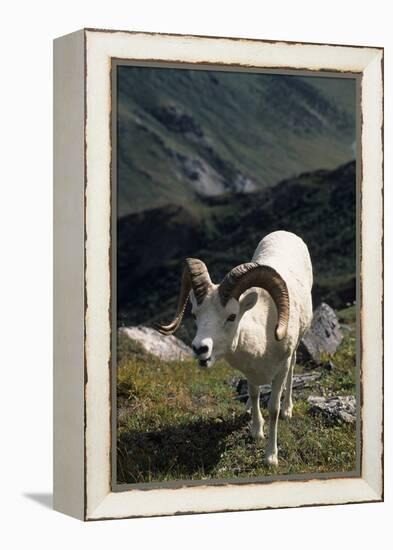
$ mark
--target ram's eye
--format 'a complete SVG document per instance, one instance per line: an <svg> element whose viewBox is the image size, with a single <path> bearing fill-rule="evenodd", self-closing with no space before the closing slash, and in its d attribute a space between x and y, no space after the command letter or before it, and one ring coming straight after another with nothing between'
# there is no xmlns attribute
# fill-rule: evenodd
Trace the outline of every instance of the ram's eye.
<svg viewBox="0 0 393 550"><path fill-rule="evenodd" d="M236 319L236 315L235 314L231 314L227 319L227 322L232 322Z"/></svg>

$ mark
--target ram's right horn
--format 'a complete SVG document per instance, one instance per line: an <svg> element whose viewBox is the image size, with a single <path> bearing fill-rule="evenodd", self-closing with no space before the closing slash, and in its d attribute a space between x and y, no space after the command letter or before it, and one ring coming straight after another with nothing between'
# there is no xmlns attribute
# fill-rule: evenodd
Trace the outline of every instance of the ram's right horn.
<svg viewBox="0 0 393 550"><path fill-rule="evenodd" d="M171 335L178 329L182 321L185 311L190 292L193 291L198 305L202 303L212 284L206 265L201 260L192 258L187 258L184 263L180 289L178 305L176 315L172 322L166 325L158 323L154 324L154 328L164 335Z"/></svg>

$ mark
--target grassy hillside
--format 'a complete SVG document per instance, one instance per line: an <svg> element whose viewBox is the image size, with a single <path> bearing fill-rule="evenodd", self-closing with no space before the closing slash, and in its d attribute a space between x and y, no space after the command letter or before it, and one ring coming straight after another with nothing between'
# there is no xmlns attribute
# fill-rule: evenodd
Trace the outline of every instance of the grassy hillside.
<svg viewBox="0 0 393 550"><path fill-rule="evenodd" d="M219 282L230 268L244 261L249 261L260 239L271 231L282 229L293 231L304 239L310 250L315 277L314 304L318 305L323 299L336 308L342 308L355 300L355 231L356 211L355 206L356 168L352 161L336 170L306 173L265 190L247 194L230 194L204 199L198 212L179 205L171 205L130 215L120 219L118 225L118 310L119 324L149 324L156 320L169 320L175 311L183 259L188 256L197 257L206 262L213 280ZM187 341L190 324L187 320L178 335Z"/></svg>
<svg viewBox="0 0 393 550"><path fill-rule="evenodd" d="M234 379L239 375L222 360L209 371L198 369L194 361L164 362L144 352L139 345L121 335L118 340L117 394L118 398L118 481L122 483L262 476L281 474L350 471L355 468L356 430L354 424L338 424L313 415L306 398L310 395L355 395L355 356L354 307L346 307L355 300L356 166L354 158L355 122L355 80L120 66L118 76L118 167L117 300L119 325L151 324L155 321L170 321L176 308L183 259L189 255L206 261L213 281L219 282L229 269L242 262L249 261L260 239L270 232L281 229L296 232L310 248L314 272L313 304L317 305L323 300L339 310L340 320L351 326L333 360L333 369L318 367L321 376L311 387L295 393L293 421L279 423L279 467L269 471L263 463L265 443L255 443L248 434L249 419L244 406L235 396ZM189 343L196 327L188 314L176 335ZM303 365L296 365L296 372L303 372Z"/></svg>
<svg viewBox="0 0 393 550"><path fill-rule="evenodd" d="M143 352L139 345L122 336L118 343L118 451L117 456L118 482L123 483L264 476L275 474L289 474L351 471L355 469L356 443L356 428L354 424L333 423L323 417L312 415L307 400L308 395L355 395L355 342L352 333L348 333L334 357L334 368L330 371L320 368L321 378L311 387L294 393L294 408L292 421L279 421L278 433L279 465L273 470L266 467L263 461L266 442L254 442L249 433L250 416L245 413L245 405L236 400L233 381L239 374L222 361L209 370L200 370L194 361L176 362L164 362ZM265 408L263 414L266 421L265 432L268 426L268 414ZM300 373L304 369L298 364L294 371Z"/></svg>
<svg viewBox="0 0 393 550"><path fill-rule="evenodd" d="M201 197L236 191L247 192L264 188L305 171L320 169L331 169L353 158L353 144L355 137L355 85L352 79L328 79L265 74L134 67L123 67L118 68L118 215L123 216L133 212L174 204L198 211Z"/></svg>

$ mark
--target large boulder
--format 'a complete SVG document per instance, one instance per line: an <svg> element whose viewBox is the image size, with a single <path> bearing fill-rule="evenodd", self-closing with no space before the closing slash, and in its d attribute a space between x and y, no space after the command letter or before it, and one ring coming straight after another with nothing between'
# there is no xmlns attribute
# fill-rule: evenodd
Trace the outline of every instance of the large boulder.
<svg viewBox="0 0 393 550"><path fill-rule="evenodd" d="M170 336L164 336L155 330L145 326L132 326L130 327L121 327L120 332L126 335L131 339L140 343L146 351L165 361L183 360L192 357L192 350L184 342L172 335Z"/></svg>
<svg viewBox="0 0 393 550"><path fill-rule="evenodd" d="M333 309L324 302L314 311L313 319L310 327L303 337L299 346L297 357L298 361L304 363L312 363L319 366L327 356L331 356L335 353L343 338L343 335L341 330L339 321Z"/></svg>
<svg viewBox="0 0 393 550"><path fill-rule="evenodd" d="M329 397L313 396L308 396L308 402L311 406L309 411L314 414L321 414L331 421L334 422L339 422L356 423L356 400L354 396L350 395L348 396L333 396Z"/></svg>

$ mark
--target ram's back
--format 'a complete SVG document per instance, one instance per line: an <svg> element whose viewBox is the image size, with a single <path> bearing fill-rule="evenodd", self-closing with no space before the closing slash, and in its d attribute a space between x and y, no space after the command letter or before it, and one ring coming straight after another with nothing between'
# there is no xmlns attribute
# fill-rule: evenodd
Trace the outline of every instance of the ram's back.
<svg viewBox="0 0 393 550"><path fill-rule="evenodd" d="M252 260L263 265L268 265L276 270L286 282L288 288L290 300L290 324L300 337L308 327L312 318L312 307L311 292L313 281L312 265L308 249L306 245L302 239L293 233L284 231L276 231L268 235L261 240L254 253ZM296 325L299 325L297 330Z"/></svg>
<svg viewBox="0 0 393 550"><path fill-rule="evenodd" d="M300 279L302 283L311 291L313 280L311 261L307 246L302 239L293 233L284 231L277 231L269 234L261 240L253 256L252 261L273 267L288 283L288 276L293 277L297 280Z"/></svg>

